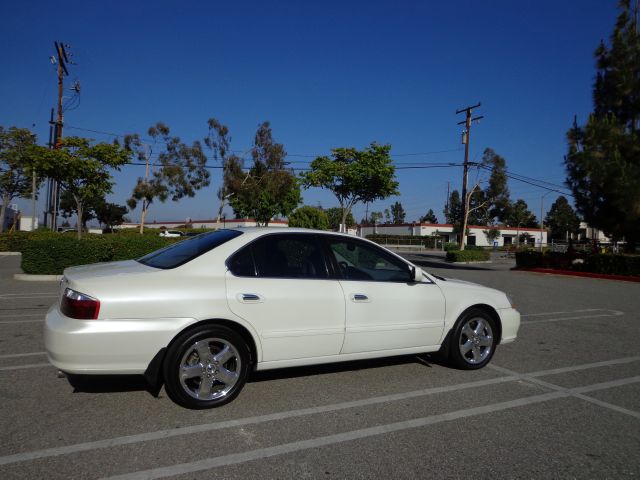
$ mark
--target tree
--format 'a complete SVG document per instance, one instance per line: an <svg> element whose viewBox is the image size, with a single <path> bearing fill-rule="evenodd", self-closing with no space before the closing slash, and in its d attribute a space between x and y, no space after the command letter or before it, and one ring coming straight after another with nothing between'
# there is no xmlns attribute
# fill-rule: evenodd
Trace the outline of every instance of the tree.
<svg viewBox="0 0 640 480"><path fill-rule="evenodd" d="M79 220L77 224L78 239L82 237L82 223L80 219L84 218L84 207L87 202L96 197L103 197L112 191L113 181L109 171L111 169L119 170L120 166L129 161L130 152L116 144L99 143L92 146L89 139L76 137L66 137L62 141L58 150L39 149L43 158L43 174L57 181L61 188L72 196L76 204L76 210Z"/></svg>
<svg viewBox="0 0 640 480"><path fill-rule="evenodd" d="M374 224L374 225L378 223L383 217L383 213L379 211L375 211L370 213L370 222Z"/></svg>
<svg viewBox="0 0 640 480"><path fill-rule="evenodd" d="M334 207L325 210L329 220L329 225L332 230L340 230L341 225L346 225L346 229L351 228L355 225L355 220L351 212L348 213L344 221L343 220L343 212L342 208L338 207ZM375 212L372 212L371 218L375 223L374 216Z"/></svg>
<svg viewBox="0 0 640 480"><path fill-rule="evenodd" d="M329 230L329 219L326 212L319 208L310 206L303 206L298 208L291 213L288 218L289 226L292 227L308 228L320 230Z"/></svg>
<svg viewBox="0 0 640 480"><path fill-rule="evenodd" d="M392 224L403 224L405 221L406 214L402 205L400 202L396 201L390 208L391 213L392 217Z"/></svg>
<svg viewBox="0 0 640 480"><path fill-rule="evenodd" d="M445 218L446 223L454 225L454 226L462 224L462 204L460 194L457 190L453 190L450 194L448 202L443 211Z"/></svg>
<svg viewBox="0 0 640 480"><path fill-rule="evenodd" d="M5 129L0 125L0 197L1 201L0 214L0 234L3 230L6 211L11 200L17 197L24 197L30 194L35 194L41 181L41 176L36 176L37 149L35 149L36 136L28 130L14 127ZM33 184L35 180L35 189Z"/></svg>
<svg viewBox="0 0 640 480"><path fill-rule="evenodd" d="M177 201L185 197L194 197L197 190L209 185L209 173L206 167L206 157L199 141L194 141L191 146L184 143L176 136L171 136L170 128L162 122L158 122L148 129L148 135L152 138L152 143L144 143L138 134L130 134L125 137L125 147L136 155L139 160L145 163L145 176L138 179L131 196L127 203L132 211L140 202L142 207L140 227L140 233L143 232L145 218L151 204L157 199L164 203L168 197L173 201ZM158 157L159 168L152 172L150 158L154 150L159 150Z"/></svg>
<svg viewBox="0 0 640 480"><path fill-rule="evenodd" d="M529 210L526 202L522 199L518 199L510 208L506 219L508 224L516 227L533 228L538 227L537 219L533 213Z"/></svg>
<svg viewBox="0 0 640 480"><path fill-rule="evenodd" d="M213 153L214 160L221 163L223 172L221 185L217 192L217 197L220 203L217 214L217 222L219 224L225 204L230 196L234 194L230 190L230 185L233 180L232 173L236 173L241 172L242 159L230 151L231 139L228 127L224 125L214 118L208 119L208 133L204 140L205 143Z"/></svg>
<svg viewBox="0 0 640 480"><path fill-rule="evenodd" d="M507 216L510 205L510 193L507 185L506 166L506 160L490 148L486 148L484 152L481 165L486 169L491 169L491 174L487 186L484 191L485 198L489 199L490 203L488 210L488 220L497 219L498 222L504 222Z"/></svg>
<svg viewBox="0 0 640 480"><path fill-rule="evenodd" d="M423 223L437 224L438 220L433 210L429 209L425 215L420 218L420 222Z"/></svg>
<svg viewBox="0 0 640 480"><path fill-rule="evenodd" d="M98 221L104 225L106 231L113 232L114 227L122 224L125 220L125 216L128 210L126 206L103 201L95 207L95 214Z"/></svg>
<svg viewBox="0 0 640 480"><path fill-rule="evenodd" d="M564 196L559 196L552 205L544 221L550 229L550 238L566 241L569 239L569 234L577 233L580 223L579 218Z"/></svg>
<svg viewBox="0 0 640 480"><path fill-rule="evenodd" d="M594 108L585 125L580 128L576 120L567 134L569 151L565 159L567 175L567 184L572 190L577 211L590 225L602 230L615 241L625 238L627 251L635 251L635 246L640 240L640 191L637 180L640 176L640 141L638 129L638 120L640 116L640 37L637 27L637 13L629 0L621 0L620 12L608 47L603 41L595 52L597 63L597 72L593 90Z"/></svg>
<svg viewBox="0 0 640 480"><path fill-rule="evenodd" d="M337 198L343 213L341 225L345 225L347 216L358 202L371 202L398 194L398 183L395 179L395 170L389 154L391 145L379 145L374 142L362 151L354 148L336 148L332 150L332 159L326 156L318 157L310 164L311 171L301 174L302 183L305 188L314 187L326 188L332 192Z"/></svg>
<svg viewBox="0 0 640 480"><path fill-rule="evenodd" d="M77 204L71 192L64 190L60 196L59 211L61 215L67 222L73 215L77 216L78 221L82 226L83 231L87 231L87 223L91 220L95 218L95 214L94 209L96 204L100 201L104 201L104 199L100 199L96 197L86 198L83 204L82 217L79 216L77 210Z"/></svg>
<svg viewBox="0 0 640 480"><path fill-rule="evenodd" d="M297 206L301 200L300 187L297 179L291 170L285 168L285 161L286 153L283 145L274 142L269 122L264 122L258 127L251 152L253 164L247 173L243 172L241 163L234 161L227 164L225 192L231 206L237 216L254 218L257 223L266 226L273 217L277 215L288 216Z"/></svg>

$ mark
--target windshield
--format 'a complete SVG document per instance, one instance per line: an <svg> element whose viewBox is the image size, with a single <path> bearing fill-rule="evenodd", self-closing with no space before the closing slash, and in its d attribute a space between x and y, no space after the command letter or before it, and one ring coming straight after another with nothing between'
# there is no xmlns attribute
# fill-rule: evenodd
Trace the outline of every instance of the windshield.
<svg viewBox="0 0 640 480"><path fill-rule="evenodd" d="M235 230L219 230L209 233L205 233L168 246L150 253L136 260L145 265L156 268L165 269L171 269L180 266L242 234L242 232Z"/></svg>

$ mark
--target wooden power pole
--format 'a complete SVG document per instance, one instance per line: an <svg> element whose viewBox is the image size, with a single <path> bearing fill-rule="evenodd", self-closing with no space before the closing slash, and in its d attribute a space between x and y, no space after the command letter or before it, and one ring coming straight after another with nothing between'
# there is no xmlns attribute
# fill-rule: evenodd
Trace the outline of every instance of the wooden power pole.
<svg viewBox="0 0 640 480"><path fill-rule="evenodd" d="M57 63L57 84L58 88L57 107L57 114L55 120L51 119L50 123L53 127L53 148L58 150L61 146L64 120L63 104L64 84L64 77L68 75L67 64L71 63L68 58L68 54L66 49L70 46L56 41L54 44L56 52L56 56L51 59ZM57 182L53 179L49 179L48 184L48 193L46 213L50 216L50 222L48 222L45 214L45 225L50 226L54 232L57 228L58 203L59 195Z"/></svg>
<svg viewBox="0 0 640 480"><path fill-rule="evenodd" d="M455 114L459 114L465 112L466 114L465 120L458 122L458 125L465 124L465 130L463 134L463 142L465 145L465 153L463 167L462 207L462 217L460 249L464 251L468 216L469 204L467 189L468 175L468 168L469 164L468 159L470 139L470 135L472 122L484 118L483 116L473 117L472 119L472 111L482 105L479 101L476 105L470 106L457 110Z"/></svg>

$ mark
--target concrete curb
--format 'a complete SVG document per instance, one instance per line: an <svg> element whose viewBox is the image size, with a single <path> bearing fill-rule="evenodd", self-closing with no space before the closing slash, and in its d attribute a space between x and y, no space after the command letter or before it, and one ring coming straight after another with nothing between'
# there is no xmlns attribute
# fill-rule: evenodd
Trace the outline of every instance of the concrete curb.
<svg viewBox="0 0 640 480"><path fill-rule="evenodd" d="M490 260L488 261L478 261L458 262L446 262L455 265L475 264L490 264L494 262Z"/></svg>
<svg viewBox="0 0 640 480"><path fill-rule="evenodd" d="M41 275L21 274L17 273L13 275L14 280L29 281L60 281L63 277L63 275Z"/></svg>
<svg viewBox="0 0 640 480"><path fill-rule="evenodd" d="M511 270L546 274L591 278L610 280L633 282L640 283L640 277L636 276L613 275L593 273L591 272L584 272L565 270L542 268L514 268Z"/></svg>
<svg viewBox="0 0 640 480"><path fill-rule="evenodd" d="M20 256L21 254L21 252L0 252L0 256Z"/></svg>

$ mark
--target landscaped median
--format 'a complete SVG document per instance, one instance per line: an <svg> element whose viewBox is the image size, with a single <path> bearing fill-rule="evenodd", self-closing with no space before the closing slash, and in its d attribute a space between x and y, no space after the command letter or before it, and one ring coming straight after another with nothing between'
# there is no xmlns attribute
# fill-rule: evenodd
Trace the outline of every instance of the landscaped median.
<svg viewBox="0 0 640 480"><path fill-rule="evenodd" d="M481 262L488 262L490 259L490 251L478 248L472 248L474 249L456 250L451 249L447 251L446 257L446 261L451 262L458 263Z"/></svg>
<svg viewBox="0 0 640 480"><path fill-rule="evenodd" d="M632 281L640 281L640 255L598 253L586 254L551 252L544 252L530 250L516 252L516 268L544 273L554 273L559 274Z"/></svg>
<svg viewBox="0 0 640 480"><path fill-rule="evenodd" d="M40 275L60 275L68 267L93 263L133 259L138 258L148 253L180 240L180 238L166 238L155 235L123 235L119 234L107 235L87 235L79 241L74 235L59 234L48 232L36 232L32 233L18 233L0 234L0 251L22 252L22 269L25 274Z"/></svg>

